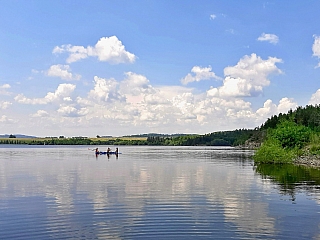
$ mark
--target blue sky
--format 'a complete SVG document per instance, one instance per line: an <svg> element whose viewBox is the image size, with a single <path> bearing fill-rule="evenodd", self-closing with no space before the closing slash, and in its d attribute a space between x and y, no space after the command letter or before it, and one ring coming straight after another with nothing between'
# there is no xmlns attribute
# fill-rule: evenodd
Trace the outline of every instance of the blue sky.
<svg viewBox="0 0 320 240"><path fill-rule="evenodd" d="M320 28L319 1L262 1L258 0L244 1L164 1L49 1L31 0L27 1L3 0L0 5L0 134L17 133L40 136L86 136L107 135L118 136L153 132L162 133L205 133L243 128L253 128L261 125L268 117L301 106L320 103Z"/></svg>

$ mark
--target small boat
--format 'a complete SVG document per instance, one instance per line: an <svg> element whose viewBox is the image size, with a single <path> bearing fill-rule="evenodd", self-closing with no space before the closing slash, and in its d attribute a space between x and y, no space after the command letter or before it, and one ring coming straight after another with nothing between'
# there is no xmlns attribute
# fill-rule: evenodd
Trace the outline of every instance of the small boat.
<svg viewBox="0 0 320 240"><path fill-rule="evenodd" d="M103 155L107 155L108 154L113 155L111 154L115 155L120 154L122 153L116 153L115 151L105 152L107 151L103 152L101 151L97 154Z"/></svg>

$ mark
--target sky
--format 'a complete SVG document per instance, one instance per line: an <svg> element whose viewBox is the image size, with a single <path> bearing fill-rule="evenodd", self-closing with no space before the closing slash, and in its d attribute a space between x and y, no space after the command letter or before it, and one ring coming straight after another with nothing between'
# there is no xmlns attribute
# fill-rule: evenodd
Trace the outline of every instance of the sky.
<svg viewBox="0 0 320 240"><path fill-rule="evenodd" d="M102 1L66 0L1 0L0 7L0 134L24 134L42 137L49 136L119 136L148 133L159 133L168 134L181 133L204 134L213 132L258 127L273 115L286 112L299 106L320 104L320 0L276 0L272 1L258 0L200 0L196 1L142 0L131 1L121 0Z"/></svg>

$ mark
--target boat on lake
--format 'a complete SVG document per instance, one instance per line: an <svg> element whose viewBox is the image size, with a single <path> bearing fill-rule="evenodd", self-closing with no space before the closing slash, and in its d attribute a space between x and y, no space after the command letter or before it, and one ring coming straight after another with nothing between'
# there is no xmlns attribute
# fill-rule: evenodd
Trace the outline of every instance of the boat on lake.
<svg viewBox="0 0 320 240"><path fill-rule="evenodd" d="M114 151L106 152L108 151L104 152L101 151L96 154L103 155L107 155L108 154L113 155L122 154Z"/></svg>

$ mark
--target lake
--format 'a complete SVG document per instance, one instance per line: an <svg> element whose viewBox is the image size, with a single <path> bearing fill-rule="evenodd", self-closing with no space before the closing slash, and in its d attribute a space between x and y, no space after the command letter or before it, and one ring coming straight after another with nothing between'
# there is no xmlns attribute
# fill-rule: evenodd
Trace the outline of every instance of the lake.
<svg viewBox="0 0 320 240"><path fill-rule="evenodd" d="M36 146L0 145L0 239L231 239L320 239L320 170L301 166L284 165L280 166L272 165L254 166L251 156L254 152L247 150L239 150L229 147L161 147L139 146L119 146L119 157L102 155L96 157L90 146ZM100 150L105 151L108 146L99 146Z"/></svg>

